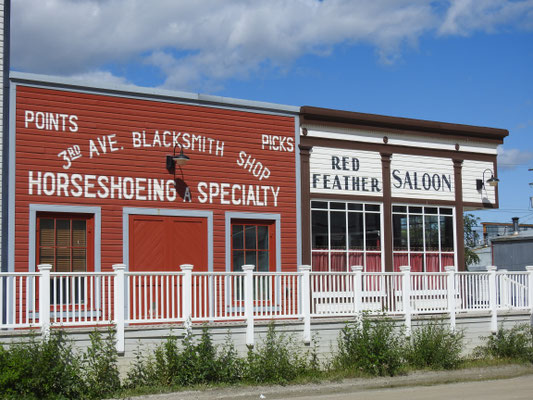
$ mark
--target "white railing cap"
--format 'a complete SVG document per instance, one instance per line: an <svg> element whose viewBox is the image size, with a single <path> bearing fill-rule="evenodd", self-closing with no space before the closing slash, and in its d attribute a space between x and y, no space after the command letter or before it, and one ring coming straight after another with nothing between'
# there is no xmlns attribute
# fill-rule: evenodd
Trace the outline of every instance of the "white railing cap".
<svg viewBox="0 0 533 400"><path fill-rule="evenodd" d="M39 271L41 271L48 270L48 271L52 269L52 265L50 264L39 264L38 267Z"/></svg>
<svg viewBox="0 0 533 400"><path fill-rule="evenodd" d="M411 267L407 265L408 266L400 266L399 268L401 272L409 272L411 269Z"/></svg>
<svg viewBox="0 0 533 400"><path fill-rule="evenodd" d="M533 272L533 265L529 265L531 266L527 266L525 267L526 271L531 272Z"/></svg>
<svg viewBox="0 0 533 400"><path fill-rule="evenodd" d="M298 266L298 271L300 272L304 272L311 271L312 267L309 265L302 265Z"/></svg>
<svg viewBox="0 0 533 400"><path fill-rule="evenodd" d="M192 271L193 269L193 265L191 264L181 264L180 267L182 271Z"/></svg>
<svg viewBox="0 0 533 400"><path fill-rule="evenodd" d="M245 264L247 265L243 265L242 268L243 271L253 271L255 269L255 265L249 264Z"/></svg>
<svg viewBox="0 0 533 400"><path fill-rule="evenodd" d="M497 267L495 266L487 266L486 269L487 267L487 271L496 271L497 269Z"/></svg>
<svg viewBox="0 0 533 400"><path fill-rule="evenodd" d="M126 268L126 265L124 264L114 264L112 267L115 272L120 271L122 270L123 272Z"/></svg>
<svg viewBox="0 0 533 400"><path fill-rule="evenodd" d="M445 266L444 268L445 272L454 272L456 270L455 266Z"/></svg>
<svg viewBox="0 0 533 400"><path fill-rule="evenodd" d="M355 266L351 266L351 271L354 272L359 272L364 270L364 267L360 265L353 265Z"/></svg>

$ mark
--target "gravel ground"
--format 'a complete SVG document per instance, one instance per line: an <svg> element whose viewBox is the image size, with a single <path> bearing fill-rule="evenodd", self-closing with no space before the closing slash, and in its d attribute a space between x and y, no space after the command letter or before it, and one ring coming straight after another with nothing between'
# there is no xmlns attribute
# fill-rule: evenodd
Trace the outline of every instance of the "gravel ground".
<svg viewBox="0 0 533 400"><path fill-rule="evenodd" d="M507 379L528 375L533 375L533 365L514 365L508 365L491 367L466 369L450 371L422 371L414 372L404 376L390 377L346 379L338 382L330 382L326 381L318 384L313 384L278 386L253 386L207 389L200 391L184 391L180 392L134 397L139 400L201 400L224 399L238 400L243 399L282 399L312 396L322 396L353 393L388 388L421 386L425 386L459 382L467 382L484 380Z"/></svg>

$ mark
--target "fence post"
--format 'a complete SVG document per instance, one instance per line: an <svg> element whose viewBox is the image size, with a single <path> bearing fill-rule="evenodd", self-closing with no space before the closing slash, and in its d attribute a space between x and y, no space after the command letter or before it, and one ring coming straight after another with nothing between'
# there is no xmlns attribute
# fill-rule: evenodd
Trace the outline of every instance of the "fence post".
<svg viewBox="0 0 533 400"><path fill-rule="evenodd" d="M504 269L499 269L497 276L497 279L499 274L500 279L496 281L497 287L499 288L500 306L502 308L510 308L510 284L509 279L507 274L508 270Z"/></svg>
<svg viewBox="0 0 533 400"><path fill-rule="evenodd" d="M445 271L447 274L447 289L448 309L450 321L450 327L453 332L456 328L456 320L455 309L456 305L455 292L456 294L455 287L455 266L446 266Z"/></svg>
<svg viewBox="0 0 533 400"><path fill-rule="evenodd" d="M124 328L125 324L125 271L126 265L122 264L116 264L112 266L115 273L114 280L114 317L117 335L116 338L116 349L119 354L123 354L125 350L125 332Z"/></svg>
<svg viewBox="0 0 533 400"><path fill-rule="evenodd" d="M183 309L182 312L184 320L184 326L187 331L191 328L192 320L192 297L193 293L192 286L192 276L193 264L183 264L179 266L181 270L184 274L183 276L182 289L182 305Z"/></svg>
<svg viewBox="0 0 533 400"><path fill-rule="evenodd" d="M404 321L406 329L406 334L409 338L411 334L411 300L410 302L411 294L410 266L400 266L400 270L402 274L402 284L403 304L403 308L405 321Z"/></svg>
<svg viewBox="0 0 533 400"><path fill-rule="evenodd" d="M363 266L351 266L351 270L353 274L353 281L354 311L357 318L362 311L362 272L364 268Z"/></svg>
<svg viewBox="0 0 533 400"><path fill-rule="evenodd" d="M304 326L303 337L303 341L306 345L311 343L311 310L310 303L311 299L310 292L310 277L311 265L302 265L297 269L301 274L301 285L300 296L301 312L303 320Z"/></svg>
<svg viewBox="0 0 533 400"><path fill-rule="evenodd" d="M531 313L530 320L530 325L533 326L533 266L525 266L526 270L528 273L528 306L530 309L530 315Z"/></svg>
<svg viewBox="0 0 533 400"><path fill-rule="evenodd" d="M38 267L40 273L39 280L39 321L41 325L41 331L43 338L48 338L50 331L50 272L52 268L52 264L39 264Z"/></svg>
<svg viewBox="0 0 533 400"><path fill-rule="evenodd" d="M249 347L254 347L254 328L253 305L253 271L256 266L248 264L242 266L242 270L245 272L244 293L244 305L245 317L247 325L246 330L246 345Z"/></svg>
<svg viewBox="0 0 533 400"><path fill-rule="evenodd" d="M491 333L497 333L497 290L497 285L496 274L497 266L488 266L487 270L489 273L489 306L491 313Z"/></svg>

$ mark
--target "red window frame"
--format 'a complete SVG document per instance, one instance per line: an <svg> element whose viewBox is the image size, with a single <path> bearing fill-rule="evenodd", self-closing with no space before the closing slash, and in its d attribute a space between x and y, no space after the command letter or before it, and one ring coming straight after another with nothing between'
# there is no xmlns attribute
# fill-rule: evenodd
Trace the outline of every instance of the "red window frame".
<svg viewBox="0 0 533 400"><path fill-rule="evenodd" d="M70 248L70 271L65 273L72 272L72 249L82 247L84 246L72 246L72 220L81 220L86 221L86 269L84 272L94 272L94 216L90 214L64 213L51 213L43 212L41 213L37 213L36 224L36 252L35 257L37 266L41 263L40 258L40 251L41 247L52 248L54 249L54 262L52 265L52 271L56 273L57 248ZM40 246L40 228L42 219L54 219L54 246ZM70 246L57 246L55 241L56 237L55 233L57 228L57 220L70 220Z"/></svg>
<svg viewBox="0 0 533 400"><path fill-rule="evenodd" d="M253 264L256 266L255 271L258 271L258 259L259 253L262 252L268 251L268 271L259 271L260 272L274 272L276 269L276 248L275 225L275 221L257 220L250 220L236 219L231 221L231 271L237 271L234 262L234 251L244 251L244 264L249 264L246 260L246 254L254 252L256 253L255 261ZM245 230L247 226L256 226L256 244L255 249L246 249L245 242ZM259 249L257 229L260 226L267 227L268 231L268 249ZM234 236L233 234L234 226L243 225L243 248L236 248L234 244Z"/></svg>

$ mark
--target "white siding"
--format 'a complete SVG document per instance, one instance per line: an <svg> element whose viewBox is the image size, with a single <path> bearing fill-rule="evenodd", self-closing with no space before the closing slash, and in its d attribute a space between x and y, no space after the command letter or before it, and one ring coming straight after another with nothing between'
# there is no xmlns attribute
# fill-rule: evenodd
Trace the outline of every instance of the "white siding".
<svg viewBox="0 0 533 400"><path fill-rule="evenodd" d="M310 156L310 188L311 193L335 194L382 196L382 178L381 157L378 152L348 150L344 149L318 147L314 147Z"/></svg>
<svg viewBox="0 0 533 400"><path fill-rule="evenodd" d="M3 125L3 80L4 76L3 72L4 60L4 0L0 0L0 226L2 226L2 192L1 188L3 175L2 170L3 157L2 148L4 130ZM2 248L1 246L2 242L2 232L1 227L0 229L0 258L1 260Z"/></svg>
<svg viewBox="0 0 533 400"><path fill-rule="evenodd" d="M463 162L462 173L463 197L464 202L487 203L495 204L496 200L496 188L485 183L485 187L479 191L477 190L476 183L476 179L483 179L483 172L488 169L491 171L485 172L484 181L490 178L494 170L494 163L489 162L466 160Z"/></svg>
<svg viewBox="0 0 533 400"><path fill-rule="evenodd" d="M460 146L460 152L465 151L486 154L497 154L497 145L473 140L464 140L458 139L448 140L432 137L425 135L412 135L372 130L353 129L336 127L334 128L324 126L314 125L308 127L307 137L313 137L373 143L383 144L383 137L387 136L388 140L388 144L429 149L449 150L456 151L456 143Z"/></svg>
<svg viewBox="0 0 533 400"><path fill-rule="evenodd" d="M393 154L391 161L391 189L393 197L398 197L440 200L455 200L455 191L453 161L447 158L443 158L397 154Z"/></svg>

